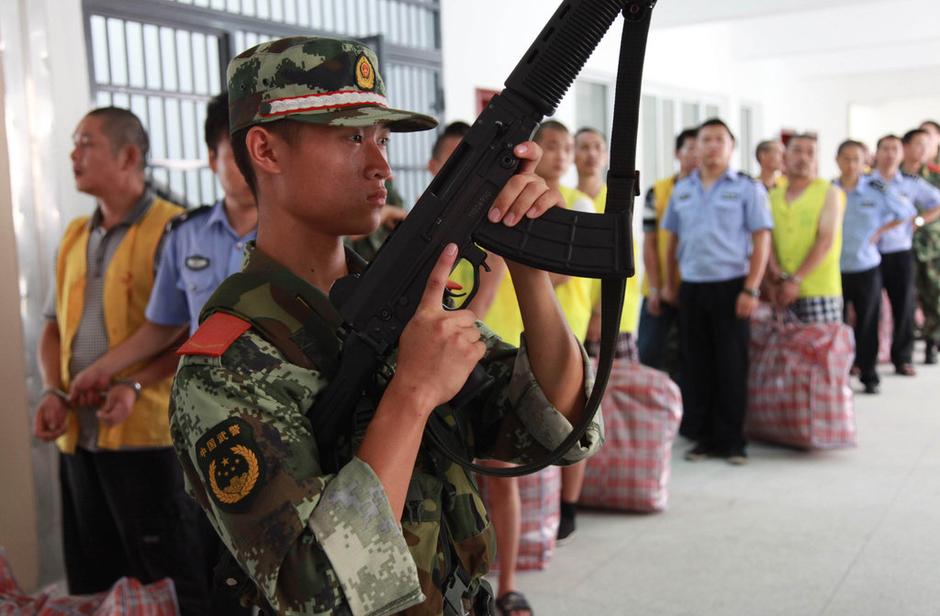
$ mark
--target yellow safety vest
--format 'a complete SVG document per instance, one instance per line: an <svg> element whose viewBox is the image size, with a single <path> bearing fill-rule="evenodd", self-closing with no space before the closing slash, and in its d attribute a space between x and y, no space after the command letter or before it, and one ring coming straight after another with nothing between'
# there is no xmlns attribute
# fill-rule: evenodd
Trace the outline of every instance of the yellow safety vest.
<svg viewBox="0 0 940 616"><path fill-rule="evenodd" d="M634 333L638 327L640 300L640 287L637 277L628 278L623 304L623 309L620 324L620 333ZM593 200L595 210L602 214L605 210L608 189L606 184L603 184L598 194ZM591 289L591 300L592 306L597 305L600 299L601 284L599 280L592 280ZM636 262L638 257L637 242L634 242L634 261Z"/></svg>
<svg viewBox="0 0 940 616"><path fill-rule="evenodd" d="M670 233L662 227L662 221L669 203L676 181L676 175L658 180L653 187L655 201L657 248L657 259L661 281L666 279L668 245ZM648 275L645 271L642 282L642 297L648 297L650 288Z"/></svg>
<svg viewBox="0 0 940 616"><path fill-rule="evenodd" d="M183 210L179 207L156 197L140 220L131 225L115 252L105 274L104 291L104 315L110 349L114 348L145 323L145 311L154 281L154 267L156 252L167 222ZM64 387L68 388L72 376L69 372L72 344L84 311L89 223L89 216L74 219L69 225L59 248L56 266L56 314L60 340L60 368ZM127 447L160 447L172 445L168 419L168 407L171 376L159 382L144 388L128 419L115 427L99 423L98 444L99 448L112 450ZM79 424L74 412L69 412L66 433L56 441L62 452L74 453L79 435ZM117 376L127 376L141 369L142 365L135 365Z"/></svg>
<svg viewBox="0 0 940 616"><path fill-rule="evenodd" d="M585 340L593 309L592 288L595 280L588 278L571 277L567 281L555 288L556 294L561 308L572 331L581 343ZM561 186L559 189L569 210L578 200L583 199L593 203L589 197L575 188Z"/></svg>
<svg viewBox="0 0 940 616"><path fill-rule="evenodd" d="M806 258L816 241L820 218L831 182L817 177L796 200L786 203L787 183L783 181L770 191L770 202L774 225L772 232L774 251L783 272L794 273ZM842 240L842 228L837 226L832 246L818 267L802 280L799 297L837 297L842 295L841 275L839 262ZM840 199L840 207L845 208L845 196Z"/></svg>

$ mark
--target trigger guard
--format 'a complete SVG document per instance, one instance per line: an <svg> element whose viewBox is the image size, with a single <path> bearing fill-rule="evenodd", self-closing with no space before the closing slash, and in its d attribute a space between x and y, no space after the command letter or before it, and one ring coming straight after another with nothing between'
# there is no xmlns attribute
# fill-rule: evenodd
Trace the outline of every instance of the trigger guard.
<svg viewBox="0 0 940 616"><path fill-rule="evenodd" d="M470 244L468 248L459 256L468 262L472 266L473 274L473 281L472 288L467 292L459 294L452 294L451 297L458 297L465 298L459 308L451 308L451 310L458 310L470 306L480 286L480 267L484 268L488 273L492 270L486 262L486 253L474 244Z"/></svg>

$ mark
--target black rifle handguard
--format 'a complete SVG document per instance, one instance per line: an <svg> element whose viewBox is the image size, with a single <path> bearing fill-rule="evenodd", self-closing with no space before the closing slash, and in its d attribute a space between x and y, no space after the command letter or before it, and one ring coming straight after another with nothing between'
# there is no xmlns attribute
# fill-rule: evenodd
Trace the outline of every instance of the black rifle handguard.
<svg viewBox="0 0 940 616"><path fill-rule="evenodd" d="M431 270L445 245L456 243L462 257L477 267L484 266L485 255L479 245L509 260L557 273L602 279L602 325L601 356L595 382L583 419L566 440L544 460L510 469L480 468L451 449L435 412L428 424L428 437L452 460L469 469L488 474L522 475L556 462L582 437L599 405L611 367L627 277L634 274L631 221L637 179L634 167L642 64L650 15L656 0L565 0L506 81L506 89L491 101L416 204L363 273L336 281L329 296L343 317L345 341L338 371L308 414L327 471L336 471L335 443L376 368L397 345L401 332L416 310ZM487 215L496 196L517 170L520 162L512 153L515 146L529 139L541 120L552 113L620 12L636 27L624 28L612 139L607 208L604 214L587 214L556 207L536 219L525 219L512 228L488 222Z"/></svg>

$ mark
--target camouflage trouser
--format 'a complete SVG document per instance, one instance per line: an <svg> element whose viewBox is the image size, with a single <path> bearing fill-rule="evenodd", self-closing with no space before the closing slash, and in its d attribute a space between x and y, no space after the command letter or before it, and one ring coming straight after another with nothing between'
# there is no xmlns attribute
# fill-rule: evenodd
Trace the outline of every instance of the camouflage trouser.
<svg viewBox="0 0 940 616"><path fill-rule="evenodd" d="M940 343L940 256L926 261L915 259L916 265L916 272L915 283L918 299L922 308L925 320L923 328L924 338L935 342Z"/></svg>

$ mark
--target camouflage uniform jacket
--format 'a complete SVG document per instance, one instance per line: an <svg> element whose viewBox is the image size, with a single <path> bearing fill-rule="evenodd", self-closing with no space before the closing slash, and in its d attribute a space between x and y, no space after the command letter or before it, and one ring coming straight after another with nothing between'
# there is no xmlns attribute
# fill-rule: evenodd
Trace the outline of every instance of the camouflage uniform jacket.
<svg viewBox="0 0 940 616"><path fill-rule="evenodd" d="M931 223L918 230L914 235L913 246L917 259L926 263L940 258L940 220ZM940 165L931 163L921 167L919 175L936 188L940 189Z"/></svg>
<svg viewBox="0 0 940 616"><path fill-rule="evenodd" d="M354 456L332 476L322 473L311 425L305 414L328 381L318 370L293 363L254 329L243 330L218 356L191 354L183 357L174 382L170 412L173 438L192 494L206 510L217 532L275 609L283 614L441 614L444 555L439 542L449 540L463 567L476 580L487 571L496 541L474 481L459 465L442 464L428 447L421 445L401 523L394 518L383 488L371 466ZM484 361L494 383L472 401L466 414L439 408L472 457L520 462L531 460L556 447L571 430L569 422L548 402L532 375L524 346L513 348L483 329L488 350ZM323 295L250 246L244 271L262 275L314 305ZM270 284L250 289L236 289L234 311L244 302L261 302L286 333L299 325L284 307L281 293ZM581 442L566 455L566 464L589 457L604 441L600 413ZM376 379L381 385L369 403L375 408L394 365ZM585 355L586 390L592 386L591 367ZM218 293L233 293L225 282Z"/></svg>

